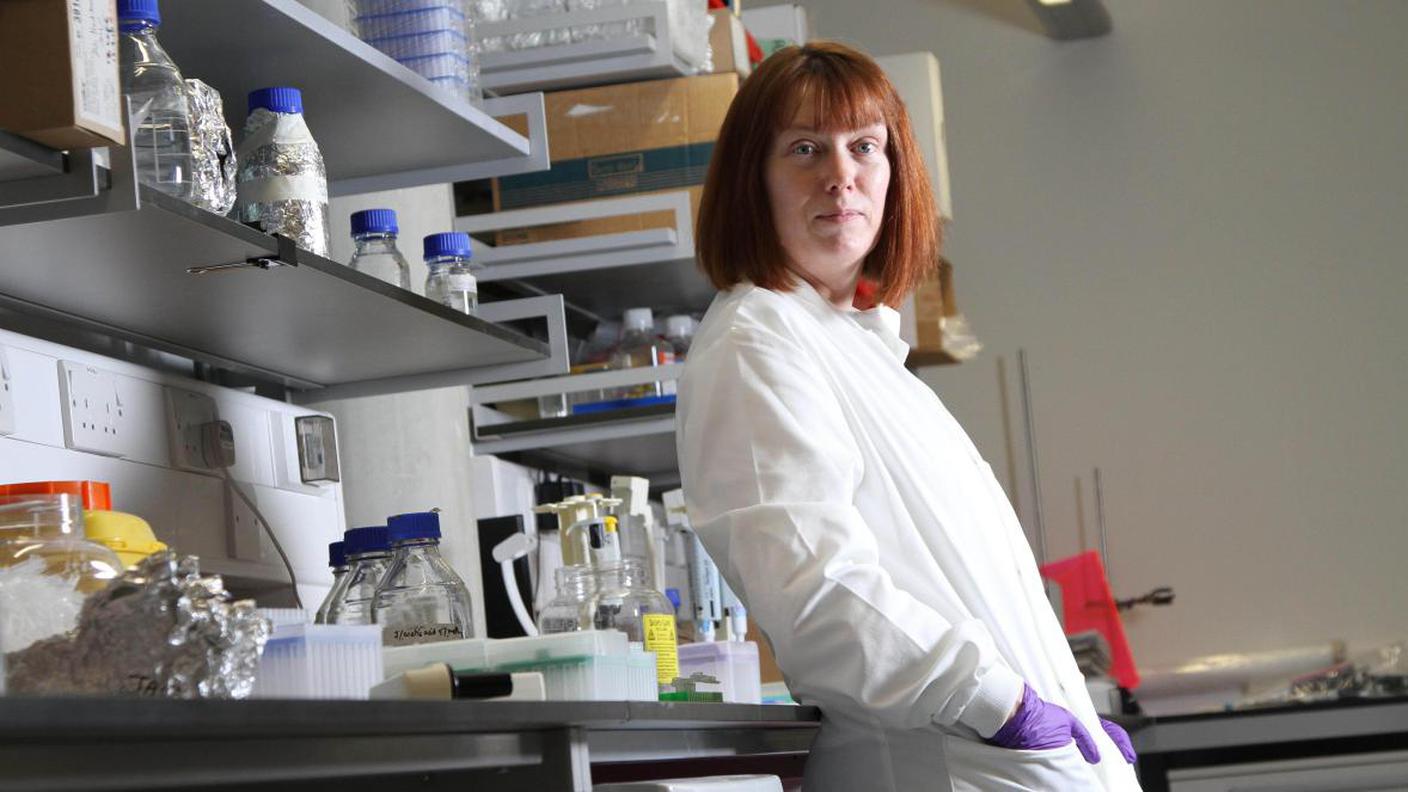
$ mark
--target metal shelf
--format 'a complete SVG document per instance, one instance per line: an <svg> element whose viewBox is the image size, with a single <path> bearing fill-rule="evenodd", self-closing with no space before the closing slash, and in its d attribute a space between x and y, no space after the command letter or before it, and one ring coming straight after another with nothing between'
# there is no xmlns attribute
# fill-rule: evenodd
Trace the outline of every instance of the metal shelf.
<svg viewBox="0 0 1408 792"><path fill-rule="evenodd" d="M671 404L542 420L508 421L486 405L547 395L674 380L683 373L684 364L578 375L474 388L472 392L471 427L475 454L494 455L532 467L546 469L589 480L604 480L613 475L636 475L649 478L654 488L678 486L679 477L675 440L675 406Z"/></svg>
<svg viewBox="0 0 1408 792"><path fill-rule="evenodd" d="M160 40L187 77L202 79L222 93L227 121L238 132L246 117L246 97L251 90L274 85L291 85L303 90L306 120L323 153L329 176L329 191L335 195L488 177L549 167L546 145L537 146L471 104L443 93L426 80L295 0L222 0L218 2L179 1L164 4ZM536 97L536 122L530 109L530 126L544 127L540 97ZM490 105L491 112L507 112Z"/></svg>
<svg viewBox="0 0 1408 792"><path fill-rule="evenodd" d="M64 158L62 153L0 129L0 182L8 182L57 175L64 172Z"/></svg>
<svg viewBox="0 0 1408 792"><path fill-rule="evenodd" d="M671 38L668 6L662 2L650 2L480 24L477 31L481 41L504 36L633 21L645 32L613 38L511 51L485 53L480 58L482 79L485 88L505 93L554 90L682 76L696 73L698 69L676 55Z"/></svg>
<svg viewBox="0 0 1408 792"><path fill-rule="evenodd" d="M549 345L477 317L464 315L240 224L189 205L143 186L127 196L137 207L79 210L80 200L7 209L0 213L0 246L5 264L0 270L0 305L22 315L60 322L300 389L539 361L549 358ZM263 261L270 268L242 267L204 275L188 274L187 267ZM123 190L110 189L102 196L120 204Z"/></svg>
<svg viewBox="0 0 1408 792"><path fill-rule="evenodd" d="M618 318L627 307L648 306L661 313L698 313L706 309L716 292L695 266L692 221L688 192L675 192L623 197L459 217L455 225L457 230L480 235L502 230L664 211L674 212L674 228L662 228L526 244L477 246L476 258L486 267L478 276L482 283L506 281L518 283L535 292L565 295L571 304L603 318Z"/></svg>

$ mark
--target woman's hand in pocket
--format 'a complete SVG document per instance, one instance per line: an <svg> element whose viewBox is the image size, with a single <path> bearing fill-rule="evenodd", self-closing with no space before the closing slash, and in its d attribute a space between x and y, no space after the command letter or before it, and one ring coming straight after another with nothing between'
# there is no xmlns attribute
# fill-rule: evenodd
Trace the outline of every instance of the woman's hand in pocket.
<svg viewBox="0 0 1408 792"><path fill-rule="evenodd" d="M1060 706L1041 699L1029 685L1025 685L1021 702L1013 715L987 742L998 747L1023 750L1044 750L1062 747L1074 740L1086 763L1097 764L1100 760L1100 753L1090 733L1071 712Z"/></svg>

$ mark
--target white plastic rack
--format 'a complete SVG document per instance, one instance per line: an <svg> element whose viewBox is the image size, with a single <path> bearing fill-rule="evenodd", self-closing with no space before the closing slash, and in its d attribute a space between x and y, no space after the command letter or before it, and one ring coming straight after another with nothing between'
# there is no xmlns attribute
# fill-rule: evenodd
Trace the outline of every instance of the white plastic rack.
<svg viewBox="0 0 1408 792"><path fill-rule="evenodd" d="M471 414L472 440L476 454L492 454L535 467L550 469L593 480L621 474L648 477L653 486L669 488L678 484L678 467L675 446L675 406L668 404L534 420L514 420L488 405L581 391L602 390L659 381L672 383L684 373L683 363L666 366L574 375L473 388Z"/></svg>
<svg viewBox="0 0 1408 792"><path fill-rule="evenodd" d="M582 10L481 24L477 30L480 40L558 30L634 22L645 32L613 38L483 54L480 60L482 81L485 88L504 93L544 91L690 75L698 70L676 54L671 37L668 5L663 2L646 2L589 10Z"/></svg>
<svg viewBox="0 0 1408 792"><path fill-rule="evenodd" d="M684 190L458 217L455 230L482 236L502 230L664 211L674 213L673 227L616 233L534 243L502 245L477 244L475 258L486 266L477 276L484 283L512 281L526 285L532 292L564 294L572 305L604 318L617 317L627 308L647 305L659 311L702 312L716 293L694 264L695 250L689 196Z"/></svg>
<svg viewBox="0 0 1408 792"><path fill-rule="evenodd" d="M330 192L335 195L492 177L549 167L541 96L515 97L511 102L486 102L483 109L440 91L427 80L295 0L182 0L163 4L160 40L187 77L204 80L222 93L228 124L238 132L245 119L248 92L277 84L301 88L306 120L322 151L328 171ZM525 138L491 117L522 113L528 115L530 135Z"/></svg>

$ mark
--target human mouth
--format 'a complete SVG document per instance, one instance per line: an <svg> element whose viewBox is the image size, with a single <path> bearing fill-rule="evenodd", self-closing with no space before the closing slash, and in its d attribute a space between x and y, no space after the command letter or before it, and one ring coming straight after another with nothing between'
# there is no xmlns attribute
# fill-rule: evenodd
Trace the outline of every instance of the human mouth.
<svg viewBox="0 0 1408 792"><path fill-rule="evenodd" d="M824 222L837 223L846 223L863 217L863 213L857 210L850 209L818 214L816 218Z"/></svg>

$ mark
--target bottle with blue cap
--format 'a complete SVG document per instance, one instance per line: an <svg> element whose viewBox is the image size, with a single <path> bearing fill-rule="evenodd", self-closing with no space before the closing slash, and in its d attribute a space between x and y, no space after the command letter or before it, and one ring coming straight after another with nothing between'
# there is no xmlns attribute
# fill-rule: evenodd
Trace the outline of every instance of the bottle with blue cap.
<svg viewBox="0 0 1408 792"><path fill-rule="evenodd" d="M388 532L393 548L393 556L376 594L373 621L383 627L383 645L400 646L473 637L471 602L467 587L459 576L442 557L439 551L440 531L439 514L434 511L396 515L388 519Z"/></svg>
<svg viewBox="0 0 1408 792"><path fill-rule="evenodd" d="M120 36L119 49L122 91L129 99L131 134L138 179L164 193L189 201L193 193L190 124L186 85L178 68L159 43L156 34L161 22L158 0L117 0Z"/></svg>
<svg viewBox="0 0 1408 792"><path fill-rule="evenodd" d="M332 570L334 577L333 584L328 594L316 612L314 623L323 624L327 623L328 612L332 604L341 598L342 593L345 589L348 576L349 567L346 557L344 541L338 541L329 544L329 566Z"/></svg>
<svg viewBox="0 0 1408 792"><path fill-rule="evenodd" d="M355 246L354 255L348 265L353 269L407 290L411 289L408 263L397 247L399 229L395 210L378 208L358 211L351 215L351 231Z"/></svg>
<svg viewBox="0 0 1408 792"><path fill-rule="evenodd" d="M351 529L344 534L344 549L349 565L346 583L339 598L330 604L326 619L328 624L348 624L365 625L373 623L373 609L377 587L384 578L391 559L391 551L387 529L384 525Z"/></svg>
<svg viewBox="0 0 1408 792"><path fill-rule="evenodd" d="M458 232L430 234L423 239L424 260L429 271L425 289L425 297L470 315L477 311L477 280L473 273L477 267L472 261L471 241L467 234Z"/></svg>
<svg viewBox="0 0 1408 792"><path fill-rule="evenodd" d="M291 239L301 248L326 257L330 247L326 168L320 150L303 117L303 97L298 87L276 86L253 91L248 96L248 115L237 154L237 215L239 220L270 234L280 234Z"/></svg>

